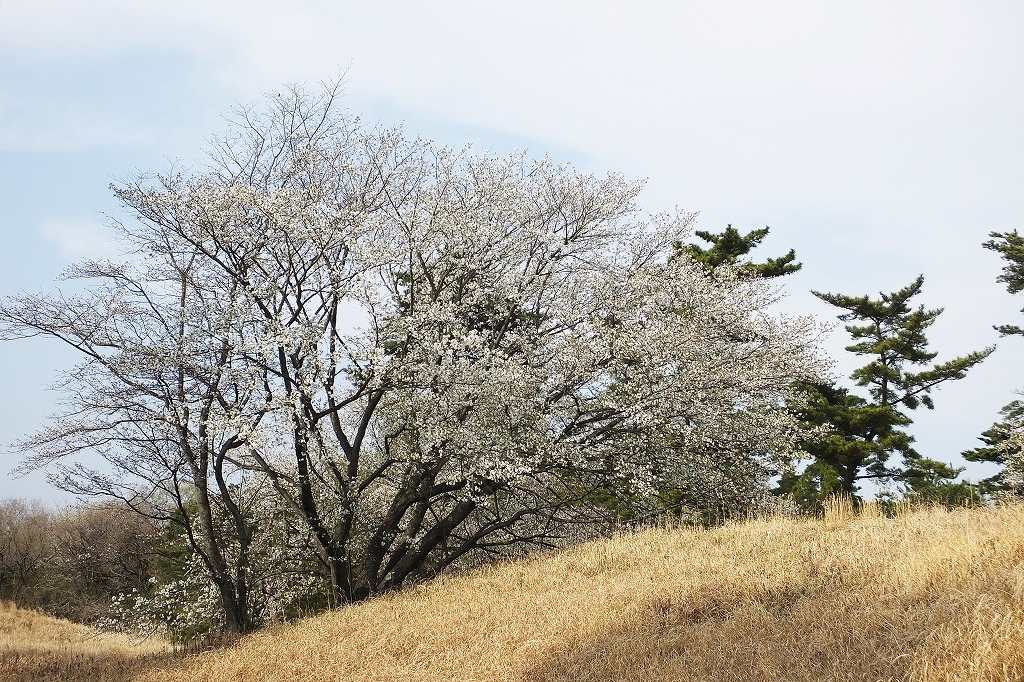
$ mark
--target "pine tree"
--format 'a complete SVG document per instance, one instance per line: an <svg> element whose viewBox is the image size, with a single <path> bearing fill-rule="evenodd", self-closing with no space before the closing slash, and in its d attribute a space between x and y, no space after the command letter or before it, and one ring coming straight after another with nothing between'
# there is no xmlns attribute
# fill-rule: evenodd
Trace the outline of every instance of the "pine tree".
<svg viewBox="0 0 1024 682"><path fill-rule="evenodd" d="M817 500L833 491L856 495L860 480L898 481L907 485L910 491L936 490L941 480L951 481L961 472L945 463L924 457L912 447L913 437L904 430L913 422L907 413L921 406L934 409L931 390L942 383L960 379L995 350L989 348L932 365L937 353L930 351L925 333L943 309L926 310L923 306L912 307L911 299L920 293L925 279L920 275L909 285L891 294L880 294L880 298L813 292L819 298L845 311L838 316L856 342L845 349L871 360L850 375L858 387L867 388L867 399L835 385L805 385L806 403L792 407L808 425L826 427L824 435L803 444L816 465L810 472L783 477L778 492L791 493L801 489L804 500L816 499L808 490L808 475L827 482L826 467L832 470L839 490L818 489Z"/></svg>
<svg viewBox="0 0 1024 682"><path fill-rule="evenodd" d="M899 454L907 461L921 457L912 447L913 438L900 429L912 423L911 419L891 406L873 403L838 386L808 384L801 387L807 402L790 407L809 427L828 427L824 435L803 442L803 450L813 458L814 463L809 471L811 480L821 478L817 493L807 480L808 470L798 477L785 477L780 485L783 492L790 492L799 487L809 488L801 495L805 504L834 493L855 494L859 480L868 478L885 479L894 475L887 462L893 454ZM797 478L806 479L798 483Z"/></svg>
<svg viewBox="0 0 1024 682"><path fill-rule="evenodd" d="M979 436L984 446L962 453L966 460L974 462L987 462L997 464L1003 467L998 473L982 481L981 485L987 493L1000 494L1024 494L1024 404L1021 400L1014 400L999 410L1002 418ZM998 282L1005 284L1008 292L1014 294L1024 291L1024 238L1015 231L1005 233L991 232L991 239L983 244L984 248L998 252L1006 261L1001 275L996 278ZM994 327L1003 335L1024 335L1024 329L1015 325L999 325Z"/></svg>
<svg viewBox="0 0 1024 682"><path fill-rule="evenodd" d="M1015 231L1007 233L990 232L991 241L983 243L983 247L998 252L1007 262L1003 269L1003 273L997 277L997 281L1005 284L1009 293L1014 294L1024 290L1024 238ZM1000 325L995 327L1002 335L1024 335L1024 329L1015 325Z"/></svg>
<svg viewBox="0 0 1024 682"><path fill-rule="evenodd" d="M983 432L979 438L984 445L961 454L967 461L992 463L1005 467L1010 464L1024 459L1024 453L1018 436L1024 426L1024 401L1014 400L999 411L1002 419ZM981 481L979 485L984 493L995 494L1006 493L1024 494L1024 487L1020 486L1013 476L1007 476L1007 472L1004 468L994 475Z"/></svg>
<svg viewBox="0 0 1024 682"><path fill-rule="evenodd" d="M706 231L696 231L695 236L708 243L710 247L705 248L695 244L684 245L680 243L675 244L677 252L686 254L696 261L702 264L710 271L724 264L737 265L744 274L764 278L771 278L790 274L799 270L803 265L795 260L795 251L791 249L787 254L778 258L770 258L760 264L742 259L758 246L769 233L769 227L752 231L743 236L731 224L721 233L713 233Z"/></svg>

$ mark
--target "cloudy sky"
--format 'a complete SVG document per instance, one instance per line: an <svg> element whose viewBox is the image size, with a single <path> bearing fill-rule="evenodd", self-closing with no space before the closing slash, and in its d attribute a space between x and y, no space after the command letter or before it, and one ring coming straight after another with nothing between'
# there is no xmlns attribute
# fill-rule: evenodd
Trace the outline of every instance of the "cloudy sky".
<svg viewBox="0 0 1024 682"><path fill-rule="evenodd" d="M322 2L90 0L1 0L0 22L0 294L53 289L61 270L77 258L116 253L104 230L104 216L120 211L106 186L141 171L166 169L172 160L194 163L234 102L252 102L286 82L311 82L346 73L346 106L370 123L403 124L410 134L502 152L526 148L595 172L618 171L649 181L642 198L645 209L698 211L700 229L772 227L764 255L795 249L805 269L787 280L785 309L828 318L835 313L808 293L811 289L856 294L896 290L922 272L927 279L922 304L946 308L931 337L941 360L1000 341L991 325L1019 321L1024 298L1012 298L994 281L1002 262L980 246L989 232L1024 228L1024 4L1018 2L872 1L837 3L775 1L530 1L491 3L462 1ZM1024 341L1005 338L995 355L963 381L937 391L935 412L916 415L915 433L922 454L954 462L1024 384ZM46 388L75 358L51 343L0 342L0 443L9 443L45 424L56 395ZM62 499L37 475L16 479L7 475L18 455L0 453L0 494ZM841 329L826 344L843 376L854 367Z"/></svg>

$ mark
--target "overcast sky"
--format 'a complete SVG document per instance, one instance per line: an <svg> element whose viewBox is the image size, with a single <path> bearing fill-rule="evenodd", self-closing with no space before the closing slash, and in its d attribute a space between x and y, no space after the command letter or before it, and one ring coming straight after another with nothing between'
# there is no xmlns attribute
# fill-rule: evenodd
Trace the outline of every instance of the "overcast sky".
<svg viewBox="0 0 1024 682"><path fill-rule="evenodd" d="M830 318L835 312L809 294L810 289L861 295L896 290L923 272L926 281L922 304L946 309L930 336L941 360L999 342L999 351L966 379L936 391L934 412L915 414L918 449L926 456L956 462L1024 383L1024 340L998 338L991 325L1020 322L1024 297L1014 298L995 282L1002 261L980 246L990 232L1024 227L1024 2L865 2L691 1L337 2L58 0L1 0L0 25L0 294L54 289L54 278L76 258L113 253L103 216L120 211L106 186L116 179L199 159L207 138L223 128L221 116L236 102L250 102L288 82L312 82L346 72L346 105L369 123L404 124L407 132L457 146L465 143L502 153L524 148L595 172L618 171L649 181L641 200L645 209L698 211L701 230L772 228L761 255L776 256L794 247L805 269L786 280L786 309ZM75 357L51 343L0 342L0 443L8 444L45 424L56 395L46 389ZM0 495L61 499L37 474L19 480L7 475L18 455L0 453ZM839 329L826 344L843 376L859 363L843 351L846 338ZM966 476L976 478L988 471L971 467Z"/></svg>

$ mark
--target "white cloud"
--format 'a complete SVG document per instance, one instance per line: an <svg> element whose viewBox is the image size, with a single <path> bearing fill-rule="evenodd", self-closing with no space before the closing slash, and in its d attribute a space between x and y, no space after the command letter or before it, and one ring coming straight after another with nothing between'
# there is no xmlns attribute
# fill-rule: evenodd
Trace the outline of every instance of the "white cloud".
<svg viewBox="0 0 1024 682"><path fill-rule="evenodd" d="M456 1L367 3L299 1L285 5L264 1L142 3L125 0L21 0L0 5L0 53L17 54L29 69L34 60L122 55L135 60L137 51L169 50L194 57L211 83L246 100L284 81L316 79L351 64L351 90L461 124L515 133L565 148L585 149L656 171L659 154L676 162L697 161L718 185L727 168L760 166L784 153L803 160L801 181L841 181L814 167L837 160L844 165L851 148L892 148L908 127L922 125L940 135L950 111L973 108L996 90L1013 94L999 75L1024 64L1019 44L1021 11L983 4L866 2L850 6L796 2L634 2L628 7L608 1L550 3L534 0L508 5ZM160 85L135 81L123 85L141 92ZM765 193L777 193L780 183L763 183Z"/></svg>

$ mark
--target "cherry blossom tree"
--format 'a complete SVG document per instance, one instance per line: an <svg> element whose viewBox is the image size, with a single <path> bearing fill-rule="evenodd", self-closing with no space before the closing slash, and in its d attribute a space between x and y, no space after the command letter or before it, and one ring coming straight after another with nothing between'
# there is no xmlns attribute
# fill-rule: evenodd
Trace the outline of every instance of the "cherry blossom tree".
<svg viewBox="0 0 1024 682"><path fill-rule="evenodd" d="M50 425L20 444L33 454L26 467L52 466L52 481L75 494L119 499L136 512L161 523L179 524L220 596L227 628L236 632L250 629L250 548L258 528L247 509L259 502L258 486L242 484L255 475L238 467L229 455L242 444L229 421L236 402L247 400L234 380L229 343L238 330L230 305L232 284L208 270L203 273L195 253L164 251L157 257L150 253L130 264L90 262L72 267L67 276L95 283L83 295L24 295L9 298L0 309L7 337L42 335L60 339L80 352L82 362L63 378L66 411ZM96 467L75 456L84 453L99 454L106 466Z"/></svg>
<svg viewBox="0 0 1024 682"><path fill-rule="evenodd" d="M303 520L339 602L360 599L463 563L536 546L554 546L594 533L609 516L608 493L639 501L673 488L692 506L750 503L766 491L767 478L787 461L800 428L782 407L794 381L820 378L814 324L770 312L778 293L774 285L720 267L712 277L672 247L689 235L692 215L643 216L635 204L640 185L614 175L599 177L519 153L506 158L442 148L389 129L368 128L340 109L336 85L314 92L294 88L236 113L225 136L214 141L207 169L141 177L114 189L135 220L117 225L127 246L138 254L140 274L126 279L120 265L76 270L106 282L73 306L56 297L12 298L0 310L8 334L39 333L62 338L86 354L86 368L68 376L70 418L29 441L49 462L90 447L113 463L121 484L146 501L182 475L232 522L230 541L236 568L252 540L254 522L231 480L259 480ZM92 335L92 327L132 331L131 353L109 361L109 334ZM64 467L67 486L96 480L96 474ZM144 314L124 302L128 290L149 305ZM131 438L116 436L126 423L109 415L130 412ZM95 319L73 335L61 331L83 319ZM206 549L215 582L221 563ZM196 543L212 547L209 532Z"/></svg>

